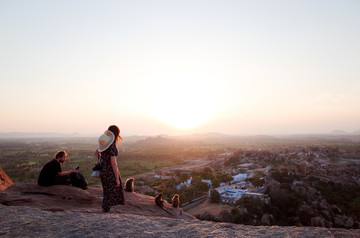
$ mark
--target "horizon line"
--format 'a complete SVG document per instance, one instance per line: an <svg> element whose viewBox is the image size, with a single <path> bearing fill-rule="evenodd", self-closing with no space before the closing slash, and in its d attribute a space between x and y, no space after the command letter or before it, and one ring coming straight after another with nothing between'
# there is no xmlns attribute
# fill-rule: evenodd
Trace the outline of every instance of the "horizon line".
<svg viewBox="0 0 360 238"><path fill-rule="evenodd" d="M360 129L349 132L344 130L334 130L327 132L309 132L287 133L265 133L243 134L233 134L217 132L210 132L198 133L196 132L183 134L185 133L171 134L166 133L152 134L125 134L121 136L125 137L159 137L163 136L176 137L183 136L206 135L213 135L215 134L225 136L242 137L265 136L307 136L305 135L311 136L318 135L347 136L360 135ZM100 135L94 133L84 134L75 132L71 133L49 132L0 132L0 138L4 139L5 138L70 138L93 137L97 137Z"/></svg>

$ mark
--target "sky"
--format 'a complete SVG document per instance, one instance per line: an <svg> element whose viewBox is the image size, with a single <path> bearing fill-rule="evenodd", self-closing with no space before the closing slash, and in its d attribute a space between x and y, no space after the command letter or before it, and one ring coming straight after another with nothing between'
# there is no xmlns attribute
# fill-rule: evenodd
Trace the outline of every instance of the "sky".
<svg viewBox="0 0 360 238"><path fill-rule="evenodd" d="M118 125L123 135L171 135L215 132L236 135L313 133L325 133L335 130L354 131L360 128L360 0L330 0L247 0L185 0L181 1L163 0L126 1L58 0L50 1L0 0L0 132L37 132L78 133L82 135L101 134L110 124Z"/></svg>

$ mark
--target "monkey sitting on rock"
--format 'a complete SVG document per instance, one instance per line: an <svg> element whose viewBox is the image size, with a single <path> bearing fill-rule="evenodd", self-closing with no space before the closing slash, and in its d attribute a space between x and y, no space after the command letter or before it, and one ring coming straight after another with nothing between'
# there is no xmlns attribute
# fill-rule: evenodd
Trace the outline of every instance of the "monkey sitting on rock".
<svg viewBox="0 0 360 238"><path fill-rule="evenodd" d="M162 193L158 193L155 198L155 201L156 205L163 209L164 211L171 215L174 215L172 214L168 211L166 210L163 203L164 203L163 198L162 199L163 195Z"/></svg>
<svg viewBox="0 0 360 238"><path fill-rule="evenodd" d="M180 207L180 199L179 201L180 196L177 194L175 194L172 199L172 205L174 208L178 208L180 210L180 214L181 216L183 211Z"/></svg>
<svg viewBox="0 0 360 238"><path fill-rule="evenodd" d="M125 183L125 191L128 192L134 192L134 178L128 178Z"/></svg>

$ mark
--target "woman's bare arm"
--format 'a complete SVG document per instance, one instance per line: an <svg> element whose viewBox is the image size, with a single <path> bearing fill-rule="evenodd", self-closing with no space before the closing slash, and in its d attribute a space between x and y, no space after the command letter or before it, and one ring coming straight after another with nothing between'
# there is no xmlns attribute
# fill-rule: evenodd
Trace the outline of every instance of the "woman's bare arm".
<svg viewBox="0 0 360 238"><path fill-rule="evenodd" d="M111 156L111 165L115 176L116 182L116 186L118 187L120 186L119 173L118 169L117 160L116 156Z"/></svg>

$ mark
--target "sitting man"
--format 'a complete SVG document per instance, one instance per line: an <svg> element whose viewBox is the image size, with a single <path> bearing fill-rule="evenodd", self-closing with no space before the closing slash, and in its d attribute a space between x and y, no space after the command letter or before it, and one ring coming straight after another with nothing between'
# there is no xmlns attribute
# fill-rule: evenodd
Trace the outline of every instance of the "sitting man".
<svg viewBox="0 0 360 238"><path fill-rule="evenodd" d="M64 151L59 151L55 154L55 158L51 160L51 161L44 165L39 175L38 182L39 186L63 185L67 185L71 184L71 174L75 172L77 168L77 166L72 168L73 169L63 172L62 171L62 167L61 169L60 163L64 163L66 161L67 153Z"/></svg>

